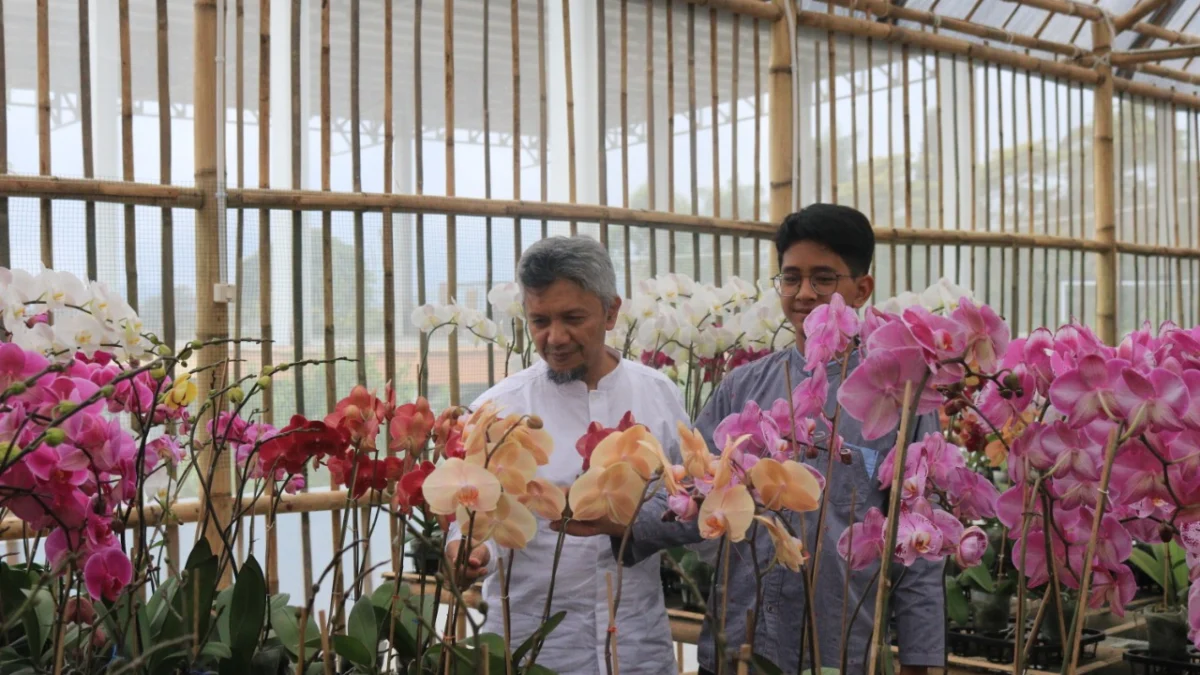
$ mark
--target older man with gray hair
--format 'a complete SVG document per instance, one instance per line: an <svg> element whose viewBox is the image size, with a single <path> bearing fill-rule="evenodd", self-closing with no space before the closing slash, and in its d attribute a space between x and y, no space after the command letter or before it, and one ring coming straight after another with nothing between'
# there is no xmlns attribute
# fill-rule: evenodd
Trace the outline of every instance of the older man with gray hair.
<svg viewBox="0 0 1200 675"><path fill-rule="evenodd" d="M674 462L679 462L677 422L689 423L678 388L662 374L621 356L605 345L606 333L615 326L621 302L611 258L603 245L587 237L553 237L536 242L521 257L517 272L530 334L542 361L509 377L479 397L471 408L492 400L506 414L539 414L556 447L547 466L539 468L539 476L566 487L583 472L582 457L574 449L592 422L614 428L627 413L650 430ZM608 539L566 536L551 600L551 612L567 611L563 621L546 641L536 663L561 674L596 675L605 672L609 606L606 576L616 580L617 567ZM659 675L677 672L660 580L660 554L626 568L616 623L619 628L616 656L623 674ZM512 645L519 645L536 630L543 617L558 537L546 521L539 521L538 533L524 550L515 551L509 588ZM465 580L484 578L484 596L491 608L482 630L503 635L497 559L510 555L490 541L471 550ZM462 534L452 526L446 551L450 559L457 558Z"/></svg>

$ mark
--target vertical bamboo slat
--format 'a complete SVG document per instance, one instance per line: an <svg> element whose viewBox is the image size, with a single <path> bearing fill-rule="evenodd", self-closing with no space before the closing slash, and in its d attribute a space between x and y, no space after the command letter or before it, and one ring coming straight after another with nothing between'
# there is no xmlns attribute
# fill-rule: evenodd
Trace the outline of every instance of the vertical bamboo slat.
<svg viewBox="0 0 1200 675"><path fill-rule="evenodd" d="M382 235L384 279L384 332L385 354L385 379L395 387L399 384L396 380L396 348L394 242L394 219L390 209L383 212ZM394 131L393 108L393 0L384 0L384 105L383 109L384 129L384 193L389 194L393 191ZM398 518L393 514L388 515L391 562L391 570L398 580L401 576L402 566L403 532ZM395 451L389 442L388 456L395 456ZM514 134L514 142L520 137ZM519 141L513 144L519 149Z"/></svg>
<svg viewBox="0 0 1200 675"><path fill-rule="evenodd" d="M415 0L414 11L413 91L414 135L414 175L416 194L423 195L424 170L423 134L422 69L422 0ZM425 257L419 253L425 250L424 223L424 214L418 213L415 217L415 250L418 304L423 306L427 301L426 276L426 266ZM418 393L423 396L429 397L427 368L419 370ZM419 336L419 353L427 354L429 349L428 336L422 332ZM542 139L543 153L545 146L545 136L543 132Z"/></svg>
<svg viewBox="0 0 1200 675"><path fill-rule="evenodd" d="M483 26L482 105L484 148L484 186L486 199L492 199L492 173L489 76L490 46L490 0L483 0ZM485 217L485 288L492 289L494 282L494 228L492 216ZM487 346L487 380L489 388L496 383L496 357L494 345L490 343ZM489 320L493 318L493 310L490 302L485 302L485 315ZM519 145L514 135L514 145Z"/></svg>
<svg viewBox="0 0 1200 675"><path fill-rule="evenodd" d="M731 157L731 201L730 210L732 219L737 220L741 218L739 199L740 185L738 174L738 137L740 92L739 85L740 58L740 34L741 16L734 14L732 18L733 25L731 81ZM741 237L735 234L732 238L732 274L737 277L741 277Z"/></svg>
<svg viewBox="0 0 1200 675"><path fill-rule="evenodd" d="M7 197L0 197L0 266L11 267L11 246L9 226L9 205ZM6 174L8 170L8 142L7 105L0 105L0 175ZM4 21L4 9L3 0L0 0L0 93L7 97L6 51ZM90 121L90 110L87 117Z"/></svg>
<svg viewBox="0 0 1200 675"><path fill-rule="evenodd" d="M927 63L928 57L926 50L922 49L920 60L922 75L922 101L921 105L922 115L922 158L921 163L924 170L923 184L924 192L924 215L923 228L932 228L930 172L931 159L930 154L934 152L931 148L928 118L929 105L928 100L928 85L927 78L929 71ZM927 288L931 283L933 246L924 245L925 277L924 283ZM940 143L935 154L940 157L941 151Z"/></svg>
<svg viewBox="0 0 1200 675"><path fill-rule="evenodd" d="M648 208L654 211L657 207L657 158L655 102L656 92L654 70L654 54L657 41L654 29L654 3L649 1L645 4L646 14L646 69L645 73L647 158L646 156L648 184ZM658 262L658 237L656 228L650 227L648 231L649 241L649 274L651 278L657 276Z"/></svg>
<svg viewBox="0 0 1200 675"><path fill-rule="evenodd" d="M771 145L769 184L770 188L769 220L774 223L781 223L791 210L793 201L793 160L792 155L794 127L792 122L793 106L792 88L793 84L789 28L781 20L772 24L769 67L769 141ZM778 259L774 256L770 257L770 276L778 273Z"/></svg>
<svg viewBox="0 0 1200 675"><path fill-rule="evenodd" d="M85 178L94 178L94 165L91 76L89 0L79 0L80 98L79 102L83 171ZM89 280L98 279L98 255L95 202L85 202L85 241L87 273ZM7 125L0 125L1 144L7 145ZM7 157L0 158L0 171L7 172ZM7 92L3 81L4 74L0 71L0 92ZM2 19L0 19L0 51L3 51ZM160 40L159 56L160 62L165 60ZM159 87L161 97L163 86L160 78ZM1 264L6 267L10 264L5 259ZM6 106L0 115L6 115ZM164 250L168 249L164 240ZM164 215L170 212L164 209Z"/></svg>
<svg viewBox="0 0 1200 675"><path fill-rule="evenodd" d="M689 3L687 7L687 44L689 155L690 195L691 215L698 215L698 141L696 98L695 25L696 6ZM700 266L700 237L698 233L692 233L692 275L697 281L701 281Z"/></svg>
<svg viewBox="0 0 1200 675"><path fill-rule="evenodd" d="M122 176L125 181L134 181L133 128L133 111L129 12L128 0L119 0L118 9L121 93L122 163ZM133 204L127 204L124 209L124 234L126 293L126 300L135 311L139 309L136 212Z"/></svg>
<svg viewBox="0 0 1200 675"><path fill-rule="evenodd" d="M599 205L608 205L607 156L607 41L606 33L605 2L596 2L596 8L597 76L594 85L597 96L596 108L598 124L597 132L598 188ZM609 224L601 220L598 224L600 243L608 248L609 243Z"/></svg>
<svg viewBox="0 0 1200 675"><path fill-rule="evenodd" d="M157 33L157 78L159 113L160 180L162 185L170 185L172 181L171 167L172 151L169 51L169 38L167 0L156 0ZM174 243L173 212L172 208L164 207L161 211L161 283L164 341L174 349L176 342L175 279L174 262L175 247ZM93 220L91 226L94 237L94 203L91 209ZM91 146L90 139L84 146ZM89 250L89 255L93 255L95 251ZM90 119L88 129L90 137Z"/></svg>
<svg viewBox="0 0 1200 675"><path fill-rule="evenodd" d="M237 178L236 183L238 188L245 188L244 65L244 0L235 0L235 156ZM242 376L242 347L241 340L243 332L244 282L245 210L239 205L236 210L235 274L236 302L234 321L234 342L233 347L234 369L234 380L240 380Z"/></svg>
<svg viewBox="0 0 1200 675"><path fill-rule="evenodd" d="M1027 168L1030 185L1028 192L1028 234L1034 234L1035 210L1035 191L1032 186L1035 173L1034 157L1032 90L1032 75L1031 71L1026 71L1025 76L1026 85L1027 157ZM1035 249L1030 248L1029 253L1029 272L1026 301L1026 326L1031 331L1034 326L1034 278L1032 274L1034 267Z"/></svg>
<svg viewBox="0 0 1200 675"><path fill-rule="evenodd" d="M570 0L563 0L562 5L564 52L565 64L565 80L568 156L568 199L570 203L576 203L577 196L576 187L576 169L574 97L573 88L571 34L570 14L569 7ZM577 222L572 220L570 224L570 233L573 237L577 232Z"/></svg>
<svg viewBox="0 0 1200 675"><path fill-rule="evenodd" d="M1172 200L1174 228L1174 246L1180 248L1184 246L1182 238L1179 205L1179 178L1177 110L1172 102L1170 116L1170 133L1172 188ZM1174 319L1178 322L1184 322L1183 307L1182 258L1175 258L1175 290Z"/></svg>
<svg viewBox="0 0 1200 675"><path fill-rule="evenodd" d="M761 136L761 95L762 91L761 82L761 44L759 20L755 19L753 23L753 42L755 94L754 99L754 137L753 141L754 153L754 191L753 218L757 221L761 220L761 151L762 147ZM753 261L754 272L757 278L761 273L761 247L758 240L754 240Z"/></svg>
<svg viewBox="0 0 1200 675"><path fill-rule="evenodd" d="M195 182L206 198L196 213L196 254L197 338L202 341L219 340L228 337L227 305L215 302L212 286L219 280L220 237L218 230L216 155L216 129L220 119L215 106L216 82L216 0L196 0L194 7L194 136ZM202 502L202 523L200 527L212 551L220 558L227 554L221 530L229 521L231 514L229 456L215 454L211 445L204 447L206 419L211 412L195 421L201 446L199 464L202 474L212 470L213 480L208 500ZM207 400L209 393L225 386L224 354L212 347L197 352L197 367L210 375L198 379L198 400ZM226 565L220 580L221 587L227 586L231 578L231 567Z"/></svg>
<svg viewBox="0 0 1200 675"><path fill-rule="evenodd" d="M360 0L350 0L350 74L350 134L352 190L357 193L362 189L361 105L360 89ZM363 212L357 210L354 214L353 233L354 241L355 337L357 383L367 385L366 361L365 280L365 238ZM453 144L448 133L448 144Z"/></svg>
<svg viewBox="0 0 1200 675"><path fill-rule="evenodd" d="M629 146L628 133L629 129L628 112L628 0L622 0L620 13L621 51L620 98L622 202L622 206L629 209ZM625 287L627 296L632 297L632 247L630 226L625 223L623 237L624 273ZM648 89L647 96L651 96Z"/></svg>
<svg viewBox="0 0 1200 675"><path fill-rule="evenodd" d="M38 0L36 12L37 30L37 82L39 157L39 175L46 176L51 175L50 132L50 72L49 49L49 15L48 0ZM53 267L52 201L43 197L40 201L41 246L41 262L47 268Z"/></svg>
<svg viewBox="0 0 1200 675"><path fill-rule="evenodd" d="M835 46L836 42L836 35L830 30L827 34L829 97L829 135L830 201L835 204L839 203L838 194L838 177L837 164L838 160L837 143L837 75ZM832 2L827 2L827 9L830 14L834 14L834 6Z"/></svg>
<svg viewBox="0 0 1200 675"><path fill-rule="evenodd" d="M902 92L902 109L904 168L904 201L905 229L912 229L913 224L911 134L910 63L908 45L903 45L901 52ZM913 287L913 256L912 245L908 243L905 247L905 268L906 290L912 291Z"/></svg>
<svg viewBox="0 0 1200 675"><path fill-rule="evenodd" d="M968 56L968 74L969 128L970 148L969 152L970 164L971 203L970 212L970 231L976 231L978 218L977 189L977 154L975 88L975 73L973 60ZM976 246L970 246L970 264L969 283L973 285L975 281L977 253Z"/></svg>
<svg viewBox="0 0 1200 675"><path fill-rule="evenodd" d="M713 201L713 216L721 218L721 192L719 150L719 116L718 112L719 98L718 40L717 13L715 8L709 8L710 24L710 39L709 46L710 60L711 118ZM719 286L722 282L722 249L721 234L713 233L713 282Z"/></svg>
<svg viewBox="0 0 1200 675"><path fill-rule="evenodd" d="M510 9L510 18L512 61L512 92L513 108L512 113L513 141L512 169L513 191L513 200L521 200L521 171L520 160L521 156L520 105L521 100L520 71L520 27L518 15L519 0L511 0ZM516 279L515 268L520 258L522 250L522 222L519 217L514 219L513 228L514 279Z"/></svg>
<svg viewBox="0 0 1200 675"><path fill-rule="evenodd" d="M1113 198L1113 139L1112 120L1113 86L1111 66L1102 58L1111 51L1112 34L1108 22L1097 21L1092 24L1094 50L1101 60L1098 66L1102 78L1095 90L1094 167L1094 189L1096 228L1096 238L1109 245L1115 243L1115 216ZM1116 252L1112 249L1097 254L1097 336L1107 344L1115 345L1116 335Z"/></svg>
<svg viewBox="0 0 1200 675"><path fill-rule="evenodd" d="M674 149L675 145L675 100L674 77L674 19L673 14L674 0L667 0L666 9L667 93L667 212L675 213ZM676 269L677 245L675 230L669 230L668 235L668 273L674 273Z"/></svg>
<svg viewBox="0 0 1200 675"><path fill-rule="evenodd" d="M300 78L301 22L302 4L300 0L292 0L290 29L291 131L291 184L294 189L301 189L301 152L301 85ZM304 308L303 281L305 276L303 250L304 229L302 213L297 210L292 213L292 288L294 360L299 362L305 358ZM301 513L301 549L304 585L306 589L312 587L311 516L307 513ZM276 552L270 559L275 565L271 572L272 592L278 592L278 553L276 518L272 517L268 525L268 546ZM295 386L295 411L300 414L307 414L303 368L292 369ZM308 491L308 472L306 468L304 491Z"/></svg>
<svg viewBox="0 0 1200 675"><path fill-rule="evenodd" d="M455 153L454 134L455 128L455 74L453 0L445 0L443 12L444 77L445 83L445 180L447 197L456 195ZM448 299L456 298L458 277L457 260L457 223L454 214L446 217L447 255L447 283ZM460 402L458 332L454 331L448 334L448 371L450 403L457 406Z"/></svg>
<svg viewBox="0 0 1200 675"><path fill-rule="evenodd" d="M545 0L538 0L537 6L538 18L538 58L539 80L539 141L540 199L544 201L548 200L548 164L547 125L548 121L547 108L548 103L546 81L545 26ZM541 220L541 236L545 239L548 235L548 224L546 219ZM568 124L572 124L573 117L569 117Z"/></svg>

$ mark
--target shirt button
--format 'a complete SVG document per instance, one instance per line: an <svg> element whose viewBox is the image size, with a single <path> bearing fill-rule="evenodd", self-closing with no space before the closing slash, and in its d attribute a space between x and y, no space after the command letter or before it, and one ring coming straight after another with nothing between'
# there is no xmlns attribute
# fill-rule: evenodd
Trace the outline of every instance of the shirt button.
<svg viewBox="0 0 1200 675"><path fill-rule="evenodd" d="M775 606L772 604L767 604L766 611L773 614L775 610Z"/></svg>

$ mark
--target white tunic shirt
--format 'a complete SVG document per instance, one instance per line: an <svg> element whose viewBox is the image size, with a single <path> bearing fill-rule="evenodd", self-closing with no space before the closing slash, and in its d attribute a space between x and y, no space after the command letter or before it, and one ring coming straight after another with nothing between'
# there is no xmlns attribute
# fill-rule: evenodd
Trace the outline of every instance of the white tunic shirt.
<svg viewBox="0 0 1200 675"><path fill-rule="evenodd" d="M615 427L626 412L631 411L636 422L647 425L673 462L679 462L677 421L688 422L678 387L662 374L634 361L624 360L590 392L582 381L559 385L548 380L546 363L540 362L504 380L475 400L472 409L491 399L506 414L539 414L555 445L548 464L539 468L538 475L562 487L571 484L582 472L582 458L574 448L592 420L606 427ZM566 610L565 618L546 641L536 663L564 675L599 675L606 672L605 651L608 625L607 574L612 573L614 595L616 591L617 566L610 537L566 537L555 583L551 614ZM616 636L620 673L658 675L677 672L660 577L660 554L624 570ZM535 631L542 619L558 535L540 519L538 533L524 550L515 551L509 591L513 650ZM507 563L509 551L489 542L493 554L482 590L489 610L482 632L503 635L501 592L497 561L502 556ZM448 535L449 542L462 536L455 524Z"/></svg>

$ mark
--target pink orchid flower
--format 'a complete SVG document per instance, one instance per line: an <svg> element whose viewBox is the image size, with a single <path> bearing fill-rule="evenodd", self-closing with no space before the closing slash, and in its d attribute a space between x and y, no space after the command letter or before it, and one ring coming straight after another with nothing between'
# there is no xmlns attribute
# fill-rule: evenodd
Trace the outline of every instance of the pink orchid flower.
<svg viewBox="0 0 1200 675"><path fill-rule="evenodd" d="M963 536L965 531L964 526L955 516L948 512L940 509L935 509L927 516L940 531L942 536L942 545L939 551L939 556L955 555L958 551Z"/></svg>
<svg viewBox="0 0 1200 675"><path fill-rule="evenodd" d="M1114 389L1122 374L1129 366L1128 361L1108 360L1099 355L1087 355L1080 359L1076 367L1059 375L1051 385L1049 392L1051 402L1058 411L1068 416L1069 423L1077 428L1117 412L1116 396Z"/></svg>
<svg viewBox="0 0 1200 675"><path fill-rule="evenodd" d="M884 312L872 306L867 308L864 313L864 317L860 327L859 335L862 343L867 346L871 343L872 335L876 330L889 323L895 322L899 322L899 317L893 314Z"/></svg>
<svg viewBox="0 0 1200 675"><path fill-rule="evenodd" d="M1131 570L1122 563L1111 570L1103 567L1095 567L1092 578L1092 589L1088 604L1089 608L1096 609L1108 604L1113 614L1118 617L1125 617L1125 607L1132 601L1137 589L1135 580Z"/></svg>
<svg viewBox="0 0 1200 675"><path fill-rule="evenodd" d="M879 508L872 507L865 516L864 520L853 524L843 532L838 541L837 548L840 556L848 562L852 570L862 570L881 558L884 544L884 528L887 522Z"/></svg>
<svg viewBox="0 0 1200 675"><path fill-rule="evenodd" d="M936 373L935 384L943 385L958 381L964 374L964 369L959 363L938 367L941 362L962 356L965 348L966 333L963 325L954 319L935 314L920 306L905 308L901 318L908 327L913 337L924 353L925 360Z"/></svg>
<svg viewBox="0 0 1200 675"><path fill-rule="evenodd" d="M848 306L840 294L834 293L829 302L818 306L806 317L804 323L806 370L811 370L818 365L823 365L845 350L851 338L859 333L859 320L853 308Z"/></svg>
<svg viewBox="0 0 1200 675"><path fill-rule="evenodd" d="M1200 583L1193 582L1189 588L1188 601L1189 638L1198 649L1200 649Z"/></svg>
<svg viewBox="0 0 1200 675"><path fill-rule="evenodd" d="M748 401L741 412L729 415L719 423L713 433L713 440L717 447L726 447L729 441L745 435L750 437L738 447L740 451L760 457L778 452L784 445L780 432L773 418L763 412L755 401Z"/></svg>
<svg viewBox="0 0 1200 675"><path fill-rule="evenodd" d="M1010 330L1003 320L986 304L978 305L968 298L963 298L950 317L963 325L965 333L965 356L968 362L974 362L982 372L991 372L996 369L999 359L1007 349L1010 338Z"/></svg>
<svg viewBox="0 0 1200 675"><path fill-rule="evenodd" d="M956 564L961 568L966 569L981 564L989 544L987 534L979 526L971 526L963 531L960 537L958 547L954 554Z"/></svg>
<svg viewBox="0 0 1200 675"><path fill-rule="evenodd" d="M1111 472L1110 490L1118 501L1126 504L1148 499L1171 499L1166 483L1166 477L1161 462L1137 439L1132 439L1118 449Z"/></svg>
<svg viewBox="0 0 1200 675"><path fill-rule="evenodd" d="M1084 481L1100 481L1103 449L1084 433L1080 433L1059 420L1043 430L1039 437L1041 452L1053 460L1049 473L1056 476L1071 474Z"/></svg>
<svg viewBox="0 0 1200 675"><path fill-rule="evenodd" d="M1033 377L1037 391L1043 396L1048 395L1050 384L1055 380L1051 361L1054 345L1054 338L1052 333L1044 328L1038 328L1020 342L1021 349L1019 355L1020 362L1024 363L1029 372ZM1009 353L1017 356L1016 352L1010 344ZM1007 366L1012 368L1015 363Z"/></svg>
<svg viewBox="0 0 1200 675"><path fill-rule="evenodd" d="M912 348L903 348L889 352L874 352L853 371L838 391L838 401L849 415L863 424L862 433L865 440L881 438L895 429L900 420L906 383L911 383L914 388L920 385L928 370L919 350ZM942 402L942 396L927 383L923 390L914 393L918 398L916 414L920 415L935 411Z"/></svg>
<svg viewBox="0 0 1200 675"><path fill-rule="evenodd" d="M821 363L812 369L811 376L805 379L796 386L791 395L791 405L795 419L800 420L811 418L823 413L827 400L829 385L825 364ZM787 434L787 429L781 428Z"/></svg>
<svg viewBox="0 0 1200 675"><path fill-rule="evenodd" d="M974 471L964 467L957 470L949 488L953 500L955 500L954 511L959 518L966 520L975 520L997 517L997 503L1000 496L996 487L989 479Z"/></svg>
<svg viewBox="0 0 1200 675"><path fill-rule="evenodd" d="M16 344L11 342L0 343L0 390L6 389L16 382L23 382L47 367L48 363L47 359L36 352L26 351Z"/></svg>
<svg viewBox="0 0 1200 675"><path fill-rule="evenodd" d="M1117 409L1125 418L1132 428L1141 428L1144 423L1152 428L1178 431L1184 428L1182 418L1187 414L1190 403L1188 390L1180 377L1162 368L1156 368L1150 372L1148 377L1131 369L1125 370L1119 380L1115 383L1114 396Z"/></svg>
<svg viewBox="0 0 1200 675"><path fill-rule="evenodd" d="M84 569L85 584L90 595L96 600L115 601L131 581L133 570L132 565L125 553L117 548L108 548L94 553L89 559Z"/></svg>
<svg viewBox="0 0 1200 675"><path fill-rule="evenodd" d="M897 527L895 557L906 566L910 566L919 559L934 561L940 560L943 535L941 530L927 517L914 513L902 513Z"/></svg>

